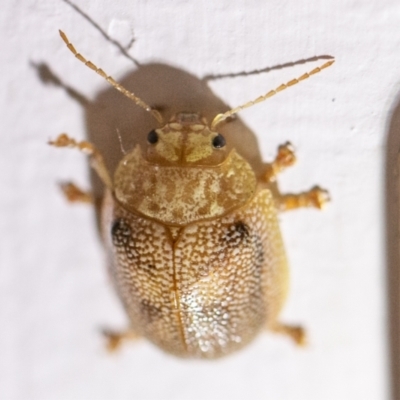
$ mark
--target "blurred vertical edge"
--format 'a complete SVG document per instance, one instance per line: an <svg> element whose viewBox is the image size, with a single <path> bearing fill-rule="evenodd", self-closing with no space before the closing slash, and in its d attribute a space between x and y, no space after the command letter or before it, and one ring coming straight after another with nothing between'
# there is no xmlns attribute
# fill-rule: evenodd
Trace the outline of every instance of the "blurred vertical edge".
<svg viewBox="0 0 400 400"><path fill-rule="evenodd" d="M388 335L389 342L388 351L389 351L388 358L391 376L391 400L400 400L400 96L396 100L395 105L389 118L386 148L386 243L387 277Z"/></svg>

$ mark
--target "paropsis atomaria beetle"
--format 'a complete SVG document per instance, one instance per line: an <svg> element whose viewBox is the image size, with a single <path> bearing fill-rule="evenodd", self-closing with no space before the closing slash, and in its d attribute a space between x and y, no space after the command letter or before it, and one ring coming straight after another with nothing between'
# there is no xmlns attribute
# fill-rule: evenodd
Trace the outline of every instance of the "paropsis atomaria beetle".
<svg viewBox="0 0 400 400"><path fill-rule="evenodd" d="M263 175L256 175L249 163L240 154L240 148L232 149L217 129L231 115L262 101L328 67L333 63L333 59L305 74L250 102L218 115L211 121L207 121L195 110L179 113L166 122L159 112L120 85L116 81L77 52L64 33L60 31L62 38L75 57L104 78L114 87L152 115L156 122L155 128L147 133L147 144L144 149L138 145L124 156L112 177L100 152L90 143L85 141L77 142L64 133L50 143L55 146L77 148L90 156L92 166L106 187L102 208L102 228L105 248L112 261L110 268L113 282L129 318L130 326L126 332L108 332L109 345L114 348L125 337L145 337L162 349L177 356L197 358L217 358L238 350L250 342L264 329L289 335L298 344L304 344L305 334L302 327L283 324L279 320L279 314L286 299L288 288L288 267L277 216L279 212L300 207L321 207L329 200L327 191L317 187L296 195L274 195L270 187L280 172L295 163L295 155L290 142L280 146L273 163L265 163ZM64 187L64 191L71 200L90 201L90 195L70 184Z"/></svg>

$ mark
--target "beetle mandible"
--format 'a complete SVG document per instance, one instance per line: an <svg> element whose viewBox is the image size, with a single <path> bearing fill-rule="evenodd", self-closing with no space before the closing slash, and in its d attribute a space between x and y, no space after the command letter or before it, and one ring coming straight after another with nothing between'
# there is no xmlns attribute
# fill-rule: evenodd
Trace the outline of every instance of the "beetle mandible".
<svg viewBox="0 0 400 400"><path fill-rule="evenodd" d="M301 326L282 324L278 318L288 292L288 267L277 216L278 212L301 207L321 208L329 199L328 192L318 187L299 194L284 195L272 193L271 186L280 172L295 163L295 154L290 143L281 144L273 163L265 163L262 175L255 173L250 165L240 154L240 149L232 149L216 128L231 116L243 109L258 103L330 66L335 60L329 60L322 65L250 102L218 115L210 122L194 111L177 113L170 121L164 121L160 113L120 85L111 77L77 52L62 30L59 34L75 57L104 78L114 87L152 115L159 126L147 134L147 148L142 148L138 145L124 156L118 165L112 178L102 156L93 144L85 141L77 142L64 133L49 143L55 146L76 148L88 154L93 167L105 185L101 222L105 248L111 259L110 271L114 285L129 318L130 328L125 332L106 332L110 347L115 348L124 338L145 337L162 349L179 357L204 358L218 358L241 348L251 341L264 329L289 335L299 346L305 343L305 332ZM64 192L70 200L90 201L90 195L70 184L64 187Z"/></svg>

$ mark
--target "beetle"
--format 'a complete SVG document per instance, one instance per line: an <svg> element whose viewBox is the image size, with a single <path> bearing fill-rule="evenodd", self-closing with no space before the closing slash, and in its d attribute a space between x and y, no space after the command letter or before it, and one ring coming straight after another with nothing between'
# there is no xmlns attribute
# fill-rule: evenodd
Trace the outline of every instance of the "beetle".
<svg viewBox="0 0 400 400"><path fill-rule="evenodd" d="M322 208L329 199L328 192L318 186L299 194L283 195L270 189L281 171L294 164L296 157L291 143L281 145L273 162L264 164L263 173L258 175L240 154L240 149L234 149L218 131L218 127L239 111L262 101L328 67L333 63L334 59L250 102L218 115L210 122L195 111L179 112L166 122L158 111L124 88L102 70L78 53L65 34L60 30L61 37L74 56L104 78L114 87L152 115L158 125L147 134L147 148L136 146L121 159L112 178L102 156L91 142L77 141L65 134L50 142L52 146L76 148L89 155L92 166L104 184L105 190L101 215L101 225L105 248L110 260L110 272L113 283L129 318L130 328L125 332L106 332L110 348L116 348L123 339L143 336L165 351L178 357L214 359L232 353L250 342L264 329L289 335L299 346L306 342L305 330L300 326L284 324L279 321L279 315L287 296L289 275L286 256L278 222L278 212L301 207ZM90 195L70 184L64 187L64 192L70 200L90 201Z"/></svg>

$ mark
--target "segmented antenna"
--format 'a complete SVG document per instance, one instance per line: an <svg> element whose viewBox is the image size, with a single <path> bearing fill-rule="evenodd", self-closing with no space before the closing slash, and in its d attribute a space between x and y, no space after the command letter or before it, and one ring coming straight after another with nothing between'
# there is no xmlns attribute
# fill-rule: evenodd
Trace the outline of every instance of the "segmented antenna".
<svg viewBox="0 0 400 400"><path fill-rule="evenodd" d="M213 129L222 122L230 116L246 108L250 107L267 99L288 88L289 87L299 83L304 80L308 79L309 77L318 73L327 68L333 64L335 60L334 59L325 63L321 66L314 69L309 72L304 74L298 78L292 80L286 83L281 85L275 89L270 91L264 95L261 96L255 99L226 112L222 114L218 114L213 120L211 124L211 129Z"/></svg>
<svg viewBox="0 0 400 400"><path fill-rule="evenodd" d="M133 93L129 91L122 86L118 83L110 76L105 73L101 68L99 68L90 61L86 59L83 55L77 52L77 51L66 35L63 31L59 30L60 36L67 46L69 50L73 53L76 58L98 74L102 77L116 89L129 98L135 102L136 104L152 114L155 119L161 124L163 123L163 119L160 113L156 110L152 108L142 100Z"/></svg>

